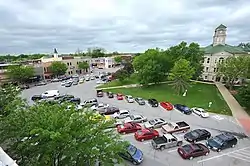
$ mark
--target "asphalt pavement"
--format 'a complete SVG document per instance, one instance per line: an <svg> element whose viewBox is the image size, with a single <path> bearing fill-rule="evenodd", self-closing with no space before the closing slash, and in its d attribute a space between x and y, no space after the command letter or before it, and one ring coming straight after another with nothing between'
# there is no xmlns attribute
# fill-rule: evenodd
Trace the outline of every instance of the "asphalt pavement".
<svg viewBox="0 0 250 166"><path fill-rule="evenodd" d="M222 132L229 132L235 135L238 139L238 143L236 147L224 150L220 152L212 152L207 156L195 158L192 160L183 160L177 152L177 148L166 149L162 151L154 150L151 145L149 141L139 142L135 140L133 134L122 135L122 138L129 141L144 152L144 160L141 166L177 166L181 165L190 166L209 166L213 165L230 166L249 166L250 162L250 139L244 135L244 131L242 128L233 117L229 116L213 114L211 113L209 118L204 119L200 117L193 114L189 115L185 115L176 110L168 111L165 110L161 107L153 108L147 104L143 106L141 106L136 103L128 103L124 100L120 101L116 100L116 98L110 99L105 95L104 97L98 99L99 102L106 103L112 106L116 106L120 109L126 109L135 114L141 114L145 116L150 120L156 118L162 118L167 121L177 122L178 121L184 121L188 123L191 127L191 129L204 128L211 132L213 136L214 136ZM81 98L81 100L85 100L93 98L97 98L95 88L96 84L96 80L92 80L79 85L68 87L70 88L63 87L58 83L51 83L44 86L36 87L31 88L23 91L22 96L27 99L30 104L33 102L30 99L32 95L36 94L40 94L47 90L59 90L61 94L71 94ZM104 70L95 70L96 73L102 72ZM177 135L183 138L184 133ZM128 163L129 166L133 164ZM184 141L184 144L188 143ZM158 131L162 134L160 130Z"/></svg>

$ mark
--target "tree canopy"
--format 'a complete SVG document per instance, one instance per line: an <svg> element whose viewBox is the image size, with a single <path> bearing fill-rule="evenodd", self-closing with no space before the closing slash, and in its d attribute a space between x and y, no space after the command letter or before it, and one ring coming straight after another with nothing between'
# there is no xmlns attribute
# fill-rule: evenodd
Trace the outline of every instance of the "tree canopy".
<svg viewBox="0 0 250 166"><path fill-rule="evenodd" d="M79 62L78 67L80 69L88 69L89 68L89 64L88 63L84 61L85 62Z"/></svg>
<svg viewBox="0 0 250 166"><path fill-rule="evenodd" d="M169 69L169 64L165 55L164 57L164 52L159 49L149 49L144 53L139 55L134 58L133 63L134 68L137 73L137 74L141 84L156 83L161 82L163 79L164 81L165 74L168 73Z"/></svg>
<svg viewBox="0 0 250 166"><path fill-rule="evenodd" d="M114 59L114 61L118 64L120 64L122 61L122 57L120 56L116 56Z"/></svg>
<svg viewBox="0 0 250 166"><path fill-rule="evenodd" d="M238 94L240 98L241 104L249 109L250 107L250 101L249 103L250 99L250 83L247 84L247 85L240 88L238 92Z"/></svg>
<svg viewBox="0 0 250 166"><path fill-rule="evenodd" d="M87 53L87 55L93 58L104 57L105 57L105 49L103 48L95 47L93 48L88 48Z"/></svg>
<svg viewBox="0 0 250 166"><path fill-rule="evenodd" d="M227 59L220 63L218 63L218 70L217 75L221 76L226 79L226 81L231 90L233 85L235 81L240 78L246 78L248 75L250 71L249 72L250 59L249 57L243 56L235 57L234 56L227 58Z"/></svg>
<svg viewBox="0 0 250 166"><path fill-rule="evenodd" d="M33 67L31 66L27 66L21 65L15 64L17 65L10 65L7 70L7 74L10 79L17 82L22 83L23 83L29 79L34 76L35 72Z"/></svg>
<svg viewBox="0 0 250 166"><path fill-rule="evenodd" d="M121 142L120 136L111 129L107 129L115 123L112 121L106 121L104 117L92 111L84 110L80 110L76 111L73 106L71 109L66 109L67 103L61 105L57 104L49 104L45 102L37 103L32 106L28 106L23 102L24 106L19 105L12 110L12 113L8 114L5 118L1 117L0 126L0 132L1 136L0 140L7 148L8 153L16 159L18 164L27 166L40 165L51 165L55 166L66 165L84 165L87 163L94 165L96 161L100 161L103 165L113 165L114 159L121 161L118 153L126 149L122 146L128 144L125 142Z"/></svg>
<svg viewBox="0 0 250 166"><path fill-rule="evenodd" d="M64 75L66 73L67 69L68 69L66 64L62 62L56 61L54 63L53 61L50 67L50 69L54 76L55 74L55 76Z"/></svg>
<svg viewBox="0 0 250 166"><path fill-rule="evenodd" d="M169 80L173 81L172 82L171 84L178 94L179 94L185 91L188 87L189 82L191 78L192 78L195 73L195 68L190 65L190 62L185 59L179 59L179 60L175 62L174 66L171 70L170 74L169 75Z"/></svg>
<svg viewBox="0 0 250 166"><path fill-rule="evenodd" d="M44 56L46 56L46 54L28 54L30 55L26 54L22 54L18 55L10 55L0 56L0 62L11 62L15 61L30 60L39 59Z"/></svg>

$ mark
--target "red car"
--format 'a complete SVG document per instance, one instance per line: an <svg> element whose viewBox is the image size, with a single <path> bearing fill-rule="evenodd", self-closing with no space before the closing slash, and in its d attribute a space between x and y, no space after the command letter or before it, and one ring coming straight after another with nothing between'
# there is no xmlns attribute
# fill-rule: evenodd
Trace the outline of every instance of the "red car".
<svg viewBox="0 0 250 166"><path fill-rule="evenodd" d="M195 157L197 157L205 155L205 156L209 154L210 150L204 145L200 143L196 143L198 144L188 144L178 148L178 150L177 150L180 156L184 159L190 159L190 160L194 158Z"/></svg>
<svg viewBox="0 0 250 166"><path fill-rule="evenodd" d="M126 134L129 133L133 133L137 131L142 129L142 128L139 124L131 122L127 122L129 123L125 123L121 125L118 125L117 127L117 131L120 133Z"/></svg>
<svg viewBox="0 0 250 166"><path fill-rule="evenodd" d="M159 135L158 131L153 129L149 129L145 128L146 129L138 130L134 135L135 139L139 141L142 141L152 139L158 137Z"/></svg>
<svg viewBox="0 0 250 166"><path fill-rule="evenodd" d="M123 100L123 95L121 94L117 94L117 100Z"/></svg>
<svg viewBox="0 0 250 166"><path fill-rule="evenodd" d="M165 109L171 111L169 110L173 110L173 105L169 102L161 102L160 105Z"/></svg>

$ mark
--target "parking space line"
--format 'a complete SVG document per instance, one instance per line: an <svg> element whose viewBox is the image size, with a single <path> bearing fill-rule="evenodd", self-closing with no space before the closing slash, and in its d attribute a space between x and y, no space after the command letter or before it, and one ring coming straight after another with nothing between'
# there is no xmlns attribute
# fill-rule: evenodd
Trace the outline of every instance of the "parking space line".
<svg viewBox="0 0 250 166"><path fill-rule="evenodd" d="M246 155L250 155L249 152L248 152L241 151L237 152L237 154ZM250 156L247 157L250 158ZM234 154L236 154L235 152Z"/></svg>
<svg viewBox="0 0 250 166"><path fill-rule="evenodd" d="M232 155L241 156L239 157L248 158L250 159L250 156L246 156L245 154L242 154L238 152L236 153L232 153Z"/></svg>
<svg viewBox="0 0 250 166"><path fill-rule="evenodd" d="M219 155L208 158L201 160L197 161L197 163L199 163L211 160L217 158L231 154L245 149L249 149L250 147L250 146L243 148L233 151Z"/></svg>
<svg viewBox="0 0 250 166"><path fill-rule="evenodd" d="M169 150L168 153L171 153L177 151L177 149L172 149L174 150Z"/></svg>
<svg viewBox="0 0 250 166"><path fill-rule="evenodd" d="M146 141L148 142L143 142L143 144L150 144L152 142L150 141Z"/></svg>
<svg viewBox="0 0 250 166"><path fill-rule="evenodd" d="M248 162L250 162L250 160L245 159L240 157L229 154L227 156L238 159Z"/></svg>

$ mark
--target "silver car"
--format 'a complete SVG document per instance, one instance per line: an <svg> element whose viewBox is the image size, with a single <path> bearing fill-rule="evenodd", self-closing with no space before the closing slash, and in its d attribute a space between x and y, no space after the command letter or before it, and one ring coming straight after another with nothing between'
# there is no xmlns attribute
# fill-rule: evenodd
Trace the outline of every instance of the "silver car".
<svg viewBox="0 0 250 166"><path fill-rule="evenodd" d="M155 118L157 119L149 120L149 121L144 123L144 127L147 128L159 128L168 123L166 122L168 121L166 121L161 118Z"/></svg>
<svg viewBox="0 0 250 166"><path fill-rule="evenodd" d="M147 118L145 116L141 115L129 115L128 117L124 119L124 123L130 122L139 123L146 122L147 120Z"/></svg>

